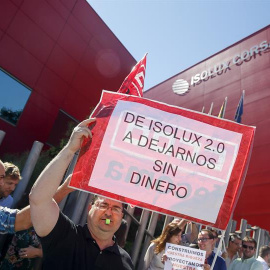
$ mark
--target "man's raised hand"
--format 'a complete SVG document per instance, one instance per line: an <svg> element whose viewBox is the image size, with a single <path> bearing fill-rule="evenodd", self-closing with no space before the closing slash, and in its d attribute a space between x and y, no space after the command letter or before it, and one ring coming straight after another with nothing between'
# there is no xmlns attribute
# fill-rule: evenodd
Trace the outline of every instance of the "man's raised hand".
<svg viewBox="0 0 270 270"><path fill-rule="evenodd" d="M75 152L79 150L83 141L84 138L92 138L92 134L90 128L89 130L88 125L95 122L96 120L95 118L91 118L83 121L75 127L72 133L68 143L66 147L71 151L75 153Z"/></svg>

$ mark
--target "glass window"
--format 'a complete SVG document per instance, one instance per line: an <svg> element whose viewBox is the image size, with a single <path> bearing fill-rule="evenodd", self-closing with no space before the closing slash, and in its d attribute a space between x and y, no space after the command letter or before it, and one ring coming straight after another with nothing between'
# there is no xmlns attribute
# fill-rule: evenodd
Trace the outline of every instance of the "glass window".
<svg viewBox="0 0 270 270"><path fill-rule="evenodd" d="M15 125L16 125L21 114L24 108L31 93L30 89L29 89L21 83L5 72L0 69L0 118L1 118Z"/></svg>

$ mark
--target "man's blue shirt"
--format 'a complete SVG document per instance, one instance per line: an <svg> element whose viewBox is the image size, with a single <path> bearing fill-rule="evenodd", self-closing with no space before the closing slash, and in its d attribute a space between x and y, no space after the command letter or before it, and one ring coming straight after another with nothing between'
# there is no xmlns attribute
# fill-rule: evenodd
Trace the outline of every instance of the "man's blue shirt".
<svg viewBox="0 0 270 270"><path fill-rule="evenodd" d="M15 221L16 215L18 211L17 209L8 209L10 208L2 207L0 205L0 234L11 233L11 234L15 233Z"/></svg>
<svg viewBox="0 0 270 270"><path fill-rule="evenodd" d="M222 257L218 256L217 257L213 270L227 270L225 261ZM211 266L215 256L215 254L213 251L212 253L207 259L207 263Z"/></svg>

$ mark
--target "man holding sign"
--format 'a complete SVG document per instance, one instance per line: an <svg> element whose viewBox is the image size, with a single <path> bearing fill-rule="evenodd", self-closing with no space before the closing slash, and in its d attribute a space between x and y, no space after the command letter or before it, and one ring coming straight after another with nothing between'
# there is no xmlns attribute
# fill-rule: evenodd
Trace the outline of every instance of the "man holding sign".
<svg viewBox="0 0 270 270"><path fill-rule="evenodd" d="M121 224L123 213L123 207L122 203L109 199L98 197L94 201L88 214L87 223L84 227L77 226L64 215L60 212L59 208L53 198L67 168L75 153L80 148L83 138L93 138L88 125L94 122L94 118L82 122L75 128L68 143L50 164L46 167L37 180L33 187L30 195L31 215L33 224L37 233L41 238L44 256L43 269L106 269L129 270L134 269L132 262L128 254L116 244L113 236Z"/></svg>

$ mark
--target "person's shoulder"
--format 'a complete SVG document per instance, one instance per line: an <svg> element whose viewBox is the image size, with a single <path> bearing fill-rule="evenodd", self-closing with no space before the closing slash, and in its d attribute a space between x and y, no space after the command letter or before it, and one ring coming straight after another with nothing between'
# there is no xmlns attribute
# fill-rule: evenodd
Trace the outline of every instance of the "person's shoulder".
<svg viewBox="0 0 270 270"><path fill-rule="evenodd" d="M254 260L252 264L252 269L261 270L263 270L263 264L261 262L254 258Z"/></svg>
<svg viewBox="0 0 270 270"><path fill-rule="evenodd" d="M7 197L0 199L0 205L3 207L11 207L13 202L13 197L10 195L7 196Z"/></svg>
<svg viewBox="0 0 270 270"><path fill-rule="evenodd" d="M219 255L217 256L217 260L222 261L225 263L225 259Z"/></svg>
<svg viewBox="0 0 270 270"><path fill-rule="evenodd" d="M151 242L148 248L149 251L154 251L155 247L156 249L156 244L152 242Z"/></svg>
<svg viewBox="0 0 270 270"><path fill-rule="evenodd" d="M129 256L128 252L118 245L117 246L117 247L121 255L125 256L130 258L130 254Z"/></svg>
<svg viewBox="0 0 270 270"><path fill-rule="evenodd" d="M14 234L15 232L15 220L18 210L16 209L10 209L6 207L0 207L0 233L10 233Z"/></svg>

